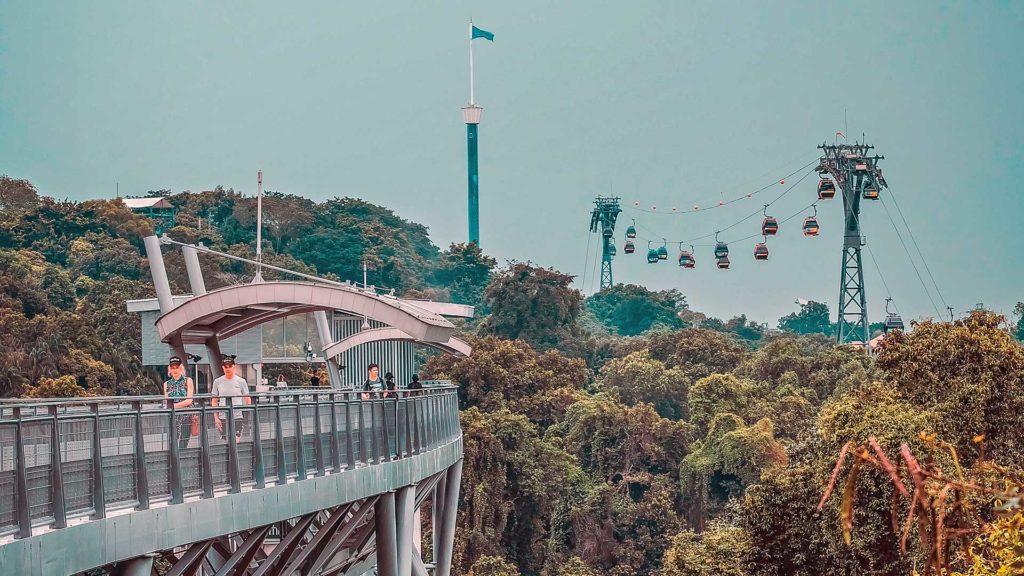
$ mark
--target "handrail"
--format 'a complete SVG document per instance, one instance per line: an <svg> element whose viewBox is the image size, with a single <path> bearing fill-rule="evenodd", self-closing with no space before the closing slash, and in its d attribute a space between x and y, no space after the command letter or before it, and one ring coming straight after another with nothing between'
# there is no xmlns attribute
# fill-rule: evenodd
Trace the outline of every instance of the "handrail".
<svg viewBox="0 0 1024 576"><path fill-rule="evenodd" d="M0 403L0 536L28 537L39 527L64 528L69 517L103 518L114 508L148 509L155 500L173 505L195 498L212 498L217 491L237 492L333 474L419 454L457 440L460 435L456 387L443 385L418 389L368 393L350 390L293 389L249 394L252 404L212 403L212 394L194 395L191 407L173 408L176 400L157 396L6 400Z"/></svg>

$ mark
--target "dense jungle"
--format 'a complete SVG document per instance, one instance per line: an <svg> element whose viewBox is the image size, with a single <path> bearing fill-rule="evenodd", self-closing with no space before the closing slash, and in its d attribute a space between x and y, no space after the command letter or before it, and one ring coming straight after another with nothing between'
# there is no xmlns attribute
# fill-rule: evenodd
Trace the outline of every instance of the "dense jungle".
<svg viewBox="0 0 1024 576"><path fill-rule="evenodd" d="M318 203L292 194L268 192L264 201L264 262L330 278L357 279L367 259L370 283L394 289L400 295L473 304L478 315L458 328L475 349L471 358L432 356L420 367L423 378L451 379L458 384L466 458L456 545L457 571L475 576L784 575L1024 574L1024 520L1020 496L1024 466L1024 303L1009 320L981 309L953 322L924 320L886 337L874 355L834 344L830 312L824 303L809 302L771 327L751 321L737 309L734 319L711 318L689 307L684 292L621 284L587 297L573 287L573 276L523 260L499 264L472 243L436 247L424 226L404 219L390 209L347 197ZM118 200L65 201L40 193L29 181L4 176L0 178L0 397L40 397L156 393L160 374L141 365L139 318L127 312L124 301L153 296L141 239L153 232L151 221L130 211ZM170 237L248 256L255 242L255 200L219 186L203 192L156 190L180 210ZM211 288L244 281L251 272L241 264L203 257ZM167 253L167 268L175 292L188 291L181 255Z"/></svg>

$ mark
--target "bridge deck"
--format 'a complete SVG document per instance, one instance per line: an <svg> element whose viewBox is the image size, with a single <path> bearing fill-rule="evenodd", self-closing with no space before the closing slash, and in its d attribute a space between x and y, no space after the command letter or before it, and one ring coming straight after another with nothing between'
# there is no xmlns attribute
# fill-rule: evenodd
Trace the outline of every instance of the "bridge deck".
<svg viewBox="0 0 1024 576"><path fill-rule="evenodd" d="M86 399L0 402L0 566L22 569L17 573L72 573L217 536L251 529L411 485L444 471L462 456L456 390L447 385L415 392L397 391L391 397L364 399L360 392L300 391L254 395L252 405L214 407L209 396L197 396L192 407L174 410L160 397Z"/></svg>

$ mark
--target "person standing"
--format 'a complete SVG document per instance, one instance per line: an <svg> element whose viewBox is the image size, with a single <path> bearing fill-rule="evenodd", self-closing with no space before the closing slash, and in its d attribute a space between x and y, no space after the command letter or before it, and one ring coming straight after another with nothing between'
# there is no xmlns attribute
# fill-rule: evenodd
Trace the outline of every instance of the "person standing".
<svg viewBox="0 0 1024 576"><path fill-rule="evenodd" d="M423 385L420 381L418 374L412 374L411 382L407 385L407 389L411 391L411 395L418 395L421 393L419 391L423 389Z"/></svg>
<svg viewBox="0 0 1024 576"><path fill-rule="evenodd" d="M194 384L191 378L186 376L181 358L177 356L170 356L168 363L168 373L169 377L163 384L163 391L165 398L175 400L173 406L176 409L186 408L192 405L194 392ZM186 449L191 439L193 415L175 415L174 432L179 449Z"/></svg>
<svg viewBox="0 0 1024 576"><path fill-rule="evenodd" d="M364 392L362 396L364 400L378 397L380 393L384 388L384 384L379 375L379 366L375 362L368 365L368 375L366 380L364 383Z"/></svg>
<svg viewBox="0 0 1024 576"><path fill-rule="evenodd" d="M383 395L386 398L392 398L397 395L396 391L396 385L393 374L392 372L387 372L384 377L384 387L385 391Z"/></svg>
<svg viewBox="0 0 1024 576"><path fill-rule="evenodd" d="M214 380L211 391L212 399L212 405L216 407L229 400L232 406L236 408L245 405L250 405L252 401L246 380L236 374L236 367L233 356L225 355L222 361L223 375ZM244 410L235 410L234 414L236 442L240 441L246 419ZM214 412L214 418L216 426L221 435L226 438L225 419L220 412Z"/></svg>

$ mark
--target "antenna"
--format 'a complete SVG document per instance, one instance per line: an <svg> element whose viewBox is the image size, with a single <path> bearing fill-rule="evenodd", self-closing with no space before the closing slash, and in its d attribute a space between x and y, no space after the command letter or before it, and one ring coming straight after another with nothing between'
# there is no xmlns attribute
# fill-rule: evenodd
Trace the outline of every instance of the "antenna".
<svg viewBox="0 0 1024 576"><path fill-rule="evenodd" d="M263 175L262 170L258 170L257 208L256 252L257 270L252 283L259 283L263 282L261 271L262 253L262 181Z"/></svg>

